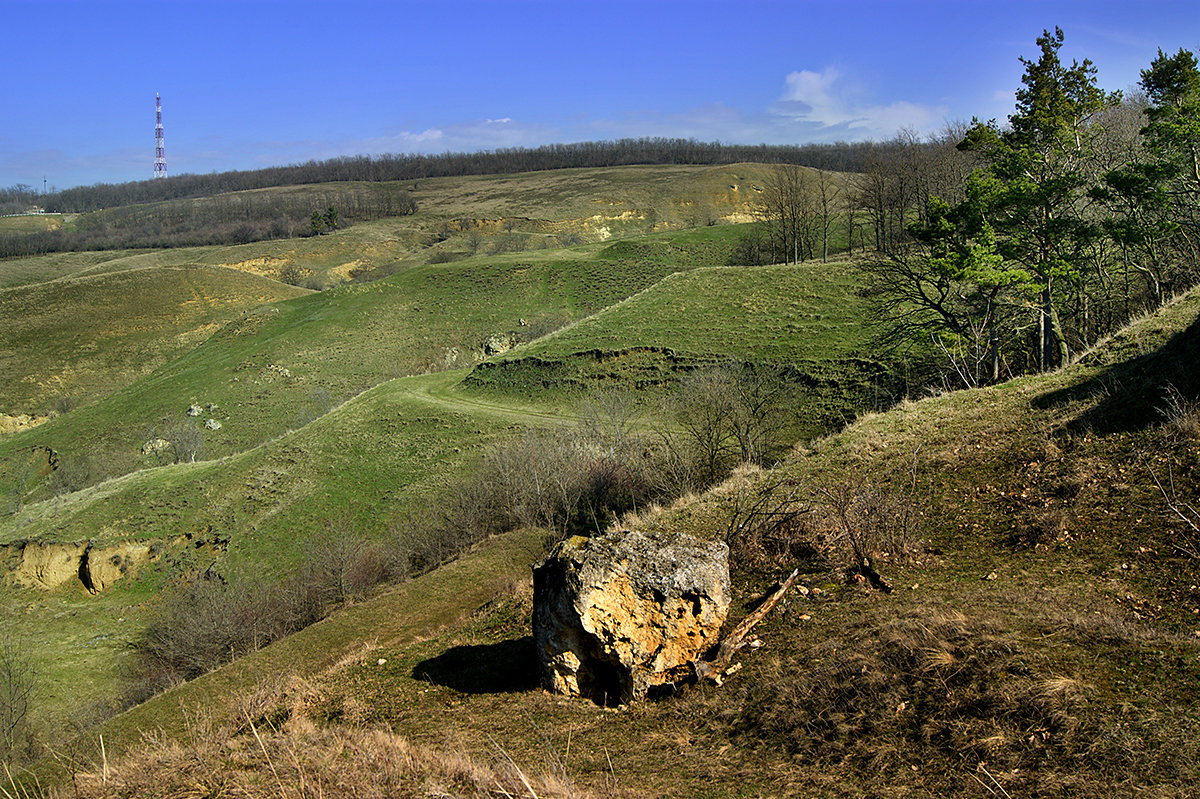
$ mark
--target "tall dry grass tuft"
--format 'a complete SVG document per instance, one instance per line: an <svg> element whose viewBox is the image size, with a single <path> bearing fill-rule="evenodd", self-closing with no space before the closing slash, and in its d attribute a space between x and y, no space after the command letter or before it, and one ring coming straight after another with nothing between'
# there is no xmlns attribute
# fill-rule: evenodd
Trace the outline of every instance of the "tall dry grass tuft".
<svg viewBox="0 0 1200 799"><path fill-rule="evenodd" d="M421 797L491 797L497 796L584 799L592 794L566 781L560 773L537 773L500 750L496 756L484 757L420 745L390 731L339 726L320 728L301 716L281 726L266 719L243 716L240 730L204 728L184 741L170 740L160 734L147 735L135 750L105 770L77 775L73 786L78 799L165 799L169 797L234 796L246 799L304 799L335 796L351 796L367 799L402 796Z"/></svg>

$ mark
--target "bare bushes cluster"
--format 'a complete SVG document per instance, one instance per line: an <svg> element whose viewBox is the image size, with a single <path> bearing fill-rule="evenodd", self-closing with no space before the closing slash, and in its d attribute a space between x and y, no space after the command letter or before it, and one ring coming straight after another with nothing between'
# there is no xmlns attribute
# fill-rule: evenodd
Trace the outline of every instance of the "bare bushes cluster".
<svg viewBox="0 0 1200 799"><path fill-rule="evenodd" d="M49 489L56 497L81 490L101 481L106 475L106 471L95 457L86 455L59 455L49 479Z"/></svg>
<svg viewBox="0 0 1200 799"><path fill-rule="evenodd" d="M160 443L157 449L153 447L147 452L158 465L185 463L194 463L204 458L206 449L205 430L197 419L186 418L170 421L165 421L159 426L150 426L141 431L144 441Z"/></svg>
<svg viewBox="0 0 1200 799"><path fill-rule="evenodd" d="M500 531L522 527L541 527L558 536L601 531L624 514L707 487L724 478L739 463L763 463L780 445L790 387L775 367L732 364L689 373L663 409L669 424L653 430L642 417L628 394L596 392L583 403L576 426L528 432L523 437L491 446L468 474L449 483L436 501L402 523L414 545L415 570L432 567L473 541Z"/></svg>
<svg viewBox="0 0 1200 799"><path fill-rule="evenodd" d="M783 446L782 428L786 425L794 387L786 380L782 369L772 365L735 362L689 373L669 401L666 415L674 421L676 429L659 436L669 455L664 464L677 482L676 493L707 487L724 478L738 463L765 464Z"/></svg>
<svg viewBox="0 0 1200 799"><path fill-rule="evenodd" d="M894 482L861 475L805 481L787 476L768 481L745 481L729 491L730 514L725 536L734 562L751 569L776 569L798 562L834 568L846 568L881 588L887 586L871 564L886 560L907 560L920 554L923 545L920 535L920 509L922 502L914 480L897 488Z"/></svg>
<svg viewBox="0 0 1200 799"><path fill-rule="evenodd" d="M620 514L636 508L658 496L646 437L628 431L601 430L585 424L575 428L527 432L524 437L488 448L472 472L450 483L431 507L422 512L423 521L410 521L409 533L418 544L412 555L427 561L414 563L414 568L431 567L472 541L509 529L539 526L558 536L599 531Z"/></svg>
<svg viewBox="0 0 1200 799"><path fill-rule="evenodd" d="M299 564L284 577L265 581L260 574L233 573L226 576L210 569L191 577L163 594L139 638L134 642L134 658L127 679L126 703L135 704L172 685L191 679L319 620L339 605L364 598L376 585L396 577L405 566L398 564L392 547L366 540L346 520L331 521L304 543Z"/></svg>

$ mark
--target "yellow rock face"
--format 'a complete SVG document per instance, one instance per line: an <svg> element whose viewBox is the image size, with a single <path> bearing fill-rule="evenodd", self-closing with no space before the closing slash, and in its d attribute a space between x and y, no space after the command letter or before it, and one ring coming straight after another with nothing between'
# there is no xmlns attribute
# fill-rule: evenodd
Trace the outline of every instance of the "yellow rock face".
<svg viewBox="0 0 1200 799"><path fill-rule="evenodd" d="M133 574L139 567L150 561L150 548L148 544L134 543L102 548L93 548L88 553L87 571L91 584L91 591L98 592L105 590L122 577Z"/></svg>
<svg viewBox="0 0 1200 799"><path fill-rule="evenodd" d="M643 698L657 686L679 683L693 676L692 664L716 643L730 604L727 549L721 542L706 542L684 535L625 532L594 538L575 537L561 543L535 571L534 635L546 687L554 692L584 696L606 706Z"/></svg>
<svg viewBox="0 0 1200 799"><path fill-rule="evenodd" d="M22 547L19 564L11 575L16 582L26 587L51 590L74 582L94 593L104 590L123 577L130 575L152 558L149 544L139 543L122 544L101 548L94 548L85 543L48 543L29 541Z"/></svg>
<svg viewBox="0 0 1200 799"><path fill-rule="evenodd" d="M46 416L35 416L27 414L23 414L9 415L0 413L0 435L4 435L20 431L26 428L35 426L43 423L50 418Z"/></svg>
<svg viewBox="0 0 1200 799"><path fill-rule="evenodd" d="M17 582L27 587L46 589L56 588L72 580L79 580L79 568L82 555L87 549L87 544L63 543L44 543L31 541L24 545L21 563L13 575Z"/></svg>

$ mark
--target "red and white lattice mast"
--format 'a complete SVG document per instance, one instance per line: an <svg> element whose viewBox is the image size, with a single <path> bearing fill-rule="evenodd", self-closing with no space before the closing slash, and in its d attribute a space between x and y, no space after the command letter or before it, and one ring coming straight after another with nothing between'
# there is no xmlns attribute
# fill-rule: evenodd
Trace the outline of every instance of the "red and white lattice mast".
<svg viewBox="0 0 1200 799"><path fill-rule="evenodd" d="M167 177L166 168L164 134L162 119L161 97L156 93L156 115L155 138L156 145L155 150L154 178L163 178Z"/></svg>

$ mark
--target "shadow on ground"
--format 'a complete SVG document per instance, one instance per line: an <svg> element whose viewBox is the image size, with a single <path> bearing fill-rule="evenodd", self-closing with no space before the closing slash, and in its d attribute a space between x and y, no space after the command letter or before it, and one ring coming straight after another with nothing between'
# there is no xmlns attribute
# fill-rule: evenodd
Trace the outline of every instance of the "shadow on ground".
<svg viewBox="0 0 1200 799"><path fill-rule="evenodd" d="M436 656L417 663L412 670L412 677L469 694L509 693L528 691L538 687L538 675L532 635L506 640L493 644L455 646Z"/></svg>
<svg viewBox="0 0 1200 799"><path fill-rule="evenodd" d="M1169 413L1173 395L1179 400L1194 402L1200 397L1200 371L1195 366L1200 363L1200 317L1185 330L1175 335L1157 350L1110 367L1099 375L1080 384L1048 393L1034 400L1034 406L1041 409L1057 407L1073 402L1095 402L1092 406L1068 423L1068 429L1075 434L1092 430L1101 433L1126 432L1139 430L1162 421Z"/></svg>

